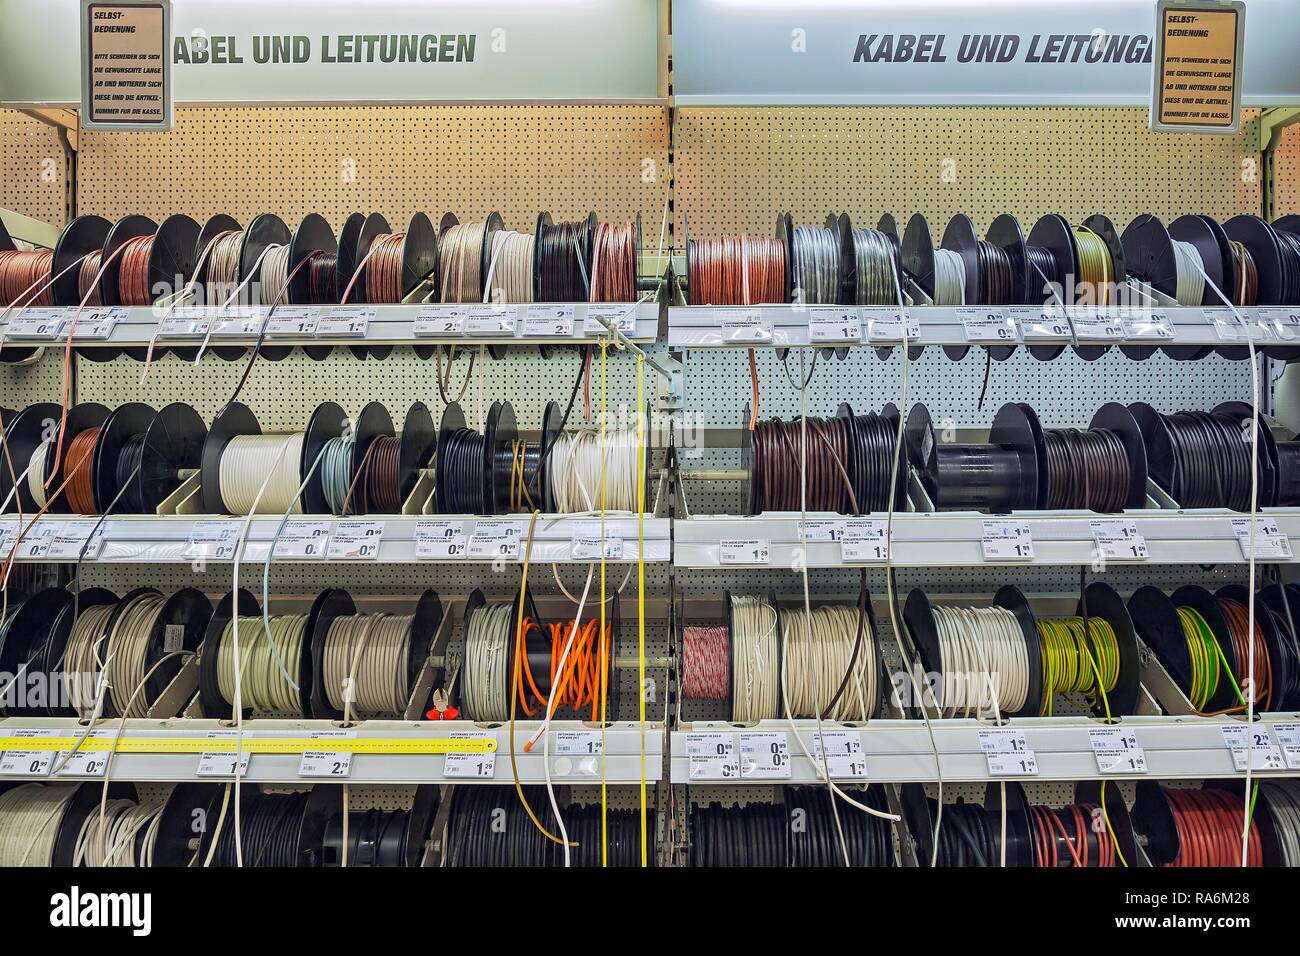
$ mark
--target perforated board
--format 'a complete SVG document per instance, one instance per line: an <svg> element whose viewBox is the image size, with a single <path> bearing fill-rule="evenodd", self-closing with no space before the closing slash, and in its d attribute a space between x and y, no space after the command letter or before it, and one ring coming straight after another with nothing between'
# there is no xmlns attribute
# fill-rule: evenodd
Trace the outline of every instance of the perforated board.
<svg viewBox="0 0 1300 956"><path fill-rule="evenodd" d="M64 151L56 129L13 110L0 109L0 207L61 227L65 221L65 197L66 167Z"/></svg>
<svg viewBox="0 0 1300 956"><path fill-rule="evenodd" d="M1300 214L1300 125L1292 125L1284 130L1281 142L1275 153L1275 202L1278 215Z"/></svg>

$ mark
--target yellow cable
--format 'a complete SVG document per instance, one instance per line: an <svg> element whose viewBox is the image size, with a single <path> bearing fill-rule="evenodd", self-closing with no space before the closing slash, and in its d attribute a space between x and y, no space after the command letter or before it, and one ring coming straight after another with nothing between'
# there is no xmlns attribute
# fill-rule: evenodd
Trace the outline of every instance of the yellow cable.
<svg viewBox="0 0 1300 956"><path fill-rule="evenodd" d="M637 384L638 480L637 488L638 512L638 650L640 759L640 811L641 867L648 867L647 825L647 784L645 734L646 712L646 661L645 638L646 615L645 598L645 547L644 524L645 498L645 469L644 398L644 356L638 353L636 362Z"/></svg>
<svg viewBox="0 0 1300 956"><path fill-rule="evenodd" d="M1106 806L1106 802L1105 798L1107 781L1103 779L1100 791L1100 800L1102 813L1105 824L1114 844L1115 849L1117 856L1121 863L1126 869L1129 866L1123 854L1116 834L1110 820Z"/></svg>
<svg viewBox="0 0 1300 956"><path fill-rule="evenodd" d="M607 391L607 364L608 338L601 341L600 445L601 449L600 466L600 530L601 536L600 559L600 659L601 783L601 826L602 844L601 867L608 867L608 834L607 825L608 803L605 730L607 718L607 700L608 692L607 663L609 650L607 646L606 561L604 541L605 537L605 517L606 495L605 468Z"/></svg>
<svg viewBox="0 0 1300 956"><path fill-rule="evenodd" d="M1088 304L1102 306L1111 304L1111 291L1113 286L1114 270L1109 248L1103 239L1092 230L1084 226L1073 228L1079 259L1079 272L1078 281L1088 292L1091 300Z"/></svg>

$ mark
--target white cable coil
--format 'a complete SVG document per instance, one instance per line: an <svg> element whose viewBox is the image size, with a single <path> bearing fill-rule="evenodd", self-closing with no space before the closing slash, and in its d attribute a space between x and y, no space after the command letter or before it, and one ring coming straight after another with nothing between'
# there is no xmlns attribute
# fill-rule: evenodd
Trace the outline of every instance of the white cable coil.
<svg viewBox="0 0 1300 956"><path fill-rule="evenodd" d="M863 637L848 686L828 714L825 711L849 667L858 633L859 611L855 605L830 605L814 608L806 616L802 608L779 611L781 627L781 680L786 707L793 718L811 717L820 714L835 721L866 720L874 715L877 696L877 667L874 636L869 617L863 620Z"/></svg>
<svg viewBox="0 0 1300 956"><path fill-rule="evenodd" d="M978 608L934 605L932 609L938 638L941 676L939 706L944 717L999 716L1017 712L1024 707L1029 685L1029 666L1026 640L1017 618L1010 610L995 606Z"/></svg>
<svg viewBox="0 0 1300 956"><path fill-rule="evenodd" d="M601 437L599 431L587 430L558 433L550 458L550 481L556 513L591 512L601 510L612 511L635 512L638 507L637 485L639 477L640 453L635 429L606 428L604 463L604 500L601 495Z"/></svg>
<svg viewBox="0 0 1300 956"><path fill-rule="evenodd" d="M507 672L511 638L514 624L514 611L512 603L485 605L474 612L468 621L465 638L464 663L467 679L462 681L467 714L475 721L501 721L509 718Z"/></svg>
<svg viewBox="0 0 1300 956"><path fill-rule="evenodd" d="M506 304L529 303L534 302L534 284L533 271L535 240L533 235L501 229L492 235L492 256L487 279L487 301Z"/></svg>
<svg viewBox="0 0 1300 956"><path fill-rule="evenodd" d="M259 271L259 287L258 294L260 304L270 306L278 303L288 283L290 247L286 245L272 244L267 246L261 260Z"/></svg>
<svg viewBox="0 0 1300 956"><path fill-rule="evenodd" d="M165 804L157 801L138 802L128 799L111 799L105 803L102 816L97 807L88 814L79 832L74 855L74 866L131 868L152 866L154 850Z"/></svg>
<svg viewBox="0 0 1300 956"><path fill-rule="evenodd" d="M166 600L160 594L147 592L135 597L121 608L106 639L102 659L105 663L105 678L115 711L119 716L134 717L147 717L149 703L146 694L136 692L145 681L149 641Z"/></svg>
<svg viewBox="0 0 1300 956"><path fill-rule="evenodd" d="M54 445L53 440L47 439L39 443L33 452L28 463L27 478L28 491L38 508L43 509L47 503L46 483L47 479L46 471Z"/></svg>
<svg viewBox="0 0 1300 956"><path fill-rule="evenodd" d="M0 867L49 867L53 865L53 855L61 823L78 785L58 783L52 784L27 783L0 793Z"/></svg>
<svg viewBox="0 0 1300 956"><path fill-rule="evenodd" d="M966 269L964 261L960 254L951 250L939 248L934 251L934 306L961 306L965 304Z"/></svg>
<svg viewBox="0 0 1300 956"><path fill-rule="evenodd" d="M259 713L300 714L302 709L299 692L285 676L276 660L275 651L267 640L262 618L240 616L241 693L243 706ZM271 639L279 649L281 658L294 674L303 649L307 615L277 615L270 618ZM234 652L232 636L232 623L228 621L223 631L218 651L217 668L218 690L226 702L234 702Z"/></svg>
<svg viewBox="0 0 1300 956"><path fill-rule="evenodd" d="M738 722L750 722L779 717L778 635L780 623L776 609L765 599L748 595L732 595L731 602L733 659L732 678L732 720Z"/></svg>
<svg viewBox="0 0 1300 956"><path fill-rule="evenodd" d="M323 678L327 696L332 707L343 712L349 721L354 716L399 718L403 716L410 697L408 670L410 640L413 616L378 614L339 616L332 621L326 635L323 653Z"/></svg>
<svg viewBox="0 0 1300 956"><path fill-rule="evenodd" d="M482 253L486 222L454 224L444 232L440 240L440 281L443 303L469 303L482 301Z"/></svg>
<svg viewBox="0 0 1300 956"><path fill-rule="evenodd" d="M1193 244L1178 240L1173 240L1175 254L1177 282L1175 297L1179 305L1188 306L1200 306L1203 301L1205 285L1204 264L1199 252Z"/></svg>
<svg viewBox="0 0 1300 956"><path fill-rule="evenodd" d="M105 639L107 625L116 608L117 604L105 604L82 608L70 633L63 656L62 675L69 702L81 718L86 719L93 715L100 669L99 644Z"/></svg>
<svg viewBox="0 0 1300 956"><path fill-rule="evenodd" d="M236 515L284 513L287 509L296 514L301 513L301 503L296 497L300 482L303 433L284 434L244 435L233 437L223 450L219 467L219 487L221 500L228 513ZM258 493L269 473L271 477L259 501Z"/></svg>

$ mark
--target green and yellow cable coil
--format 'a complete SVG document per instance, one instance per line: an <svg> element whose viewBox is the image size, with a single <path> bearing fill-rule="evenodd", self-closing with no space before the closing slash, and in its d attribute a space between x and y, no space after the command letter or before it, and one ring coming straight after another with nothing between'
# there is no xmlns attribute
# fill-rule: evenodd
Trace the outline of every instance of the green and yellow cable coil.
<svg viewBox="0 0 1300 956"><path fill-rule="evenodd" d="M1120 664L1119 646L1113 628L1105 619L1089 616L1086 628L1084 618L1076 616L1065 620L1039 619L1036 623L1042 649L1043 671L1043 716L1052 716L1054 698L1057 693L1080 693L1092 704L1105 699L1118 683Z"/></svg>

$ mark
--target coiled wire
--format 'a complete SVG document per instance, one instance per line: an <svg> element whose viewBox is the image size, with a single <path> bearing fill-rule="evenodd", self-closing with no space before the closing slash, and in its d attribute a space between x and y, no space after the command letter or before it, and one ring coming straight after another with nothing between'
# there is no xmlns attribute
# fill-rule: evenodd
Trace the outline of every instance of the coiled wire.
<svg viewBox="0 0 1300 956"><path fill-rule="evenodd" d="M589 221L555 223L544 231L539 253L540 285L539 302L590 302L590 277L586 257L586 245L589 238Z"/></svg>
<svg viewBox="0 0 1300 956"><path fill-rule="evenodd" d="M71 630L64 653L61 676L70 704L82 719L91 717L95 708L96 690L100 673L98 646L106 635L108 623L116 608L115 603L82 608Z"/></svg>
<svg viewBox="0 0 1300 956"><path fill-rule="evenodd" d="M550 457L550 481L555 510L559 513L575 513L601 510L635 512L638 507L639 462L641 453L636 428L606 427L603 443L599 432L589 429L557 433ZM604 480L603 495L601 482L602 460Z"/></svg>
<svg viewBox="0 0 1300 956"><path fill-rule="evenodd" d="M1247 307L1256 306L1258 297L1258 270L1250 251L1243 243L1231 239L1230 244L1235 266L1236 282L1232 291L1234 304Z"/></svg>
<svg viewBox="0 0 1300 956"><path fill-rule="evenodd" d="M302 708L299 692L287 679L266 636L263 618L241 616L239 620L241 665L241 697L244 706L260 713L299 714ZM279 650L279 657L292 672L296 672L306 638L307 615L274 615L269 617L271 640ZM235 671L233 625L229 620L222 632L217 651L217 680L219 693L227 703L233 702Z"/></svg>
<svg viewBox="0 0 1300 956"><path fill-rule="evenodd" d="M780 717L780 680L778 643L781 623L776 609L764 598L748 595L731 595L733 669L731 687L732 721L744 723Z"/></svg>
<svg viewBox="0 0 1300 956"><path fill-rule="evenodd" d="M1172 240L1175 253L1176 279L1175 298L1180 306L1198 306L1202 304L1205 288L1204 263L1198 250L1193 244L1178 240Z"/></svg>
<svg viewBox="0 0 1300 956"><path fill-rule="evenodd" d="M1108 621L1092 615L1086 621L1080 615L1062 620L1038 618L1035 626L1041 643L1043 667L1043 693L1042 716L1052 716L1056 694L1081 694L1092 705L1114 690L1120 674L1120 653L1115 633Z"/></svg>
<svg viewBox="0 0 1300 956"><path fill-rule="evenodd" d="M482 254L486 222L454 224L444 232L440 240L439 259L441 293L443 303L471 303L483 301Z"/></svg>
<svg viewBox="0 0 1300 956"><path fill-rule="evenodd" d="M1160 415L1169 435L1171 459L1169 494L1184 508L1227 508L1244 512L1250 510L1251 490L1251 458L1248 429L1243 429L1236 419L1228 415L1193 411L1184 411L1169 415Z"/></svg>
<svg viewBox="0 0 1300 956"><path fill-rule="evenodd" d="M1126 505L1130 486L1130 462L1123 443L1113 431L1103 428L1084 430L1072 429L1047 429L1043 430L1048 478L1048 495L1046 507L1053 510L1080 509L1109 513L1121 512Z"/></svg>
<svg viewBox="0 0 1300 956"><path fill-rule="evenodd" d="M795 301L806 305L838 304L840 291L839 280L840 246L838 230L805 226L796 226L793 235L793 273L795 285Z"/></svg>
<svg viewBox="0 0 1300 956"><path fill-rule="evenodd" d="M1079 274L1076 280L1080 288L1079 300L1084 303L1102 306L1112 304L1116 274L1110 249L1103 239L1088 227L1081 226L1072 228L1079 259Z"/></svg>
<svg viewBox="0 0 1300 956"><path fill-rule="evenodd" d="M1028 654L1024 634L1014 613L999 606L971 607L932 605L938 641L941 677L939 705L945 717L959 717L1006 715L1018 712L1025 706L1029 680Z"/></svg>
<svg viewBox="0 0 1300 956"><path fill-rule="evenodd" d="M332 515L346 515L350 502L347 501L349 491L352 486L352 468L355 446L355 442L352 437L336 437L327 441L322 451L319 469L322 492Z"/></svg>
<svg viewBox="0 0 1300 956"><path fill-rule="evenodd" d="M408 663L413 615L372 614L339 616L332 621L326 634L322 660L324 687L331 706L349 716L398 718L404 715L410 696Z"/></svg>
<svg viewBox="0 0 1300 956"><path fill-rule="evenodd" d="M1013 304L1013 276L1010 258L1003 247L980 239L977 246L977 256L983 304L992 306Z"/></svg>
<svg viewBox="0 0 1300 956"><path fill-rule="evenodd" d="M78 785L70 783L25 783L0 793L0 867L51 867L54 862L53 855L61 824Z"/></svg>
<svg viewBox="0 0 1300 956"><path fill-rule="evenodd" d="M876 643L868 618L864 625L867 629L855 661L853 655L859 624L859 611L856 606L829 605L813 608L807 614L803 608L779 610L781 641L781 684L785 703L792 718L817 717L838 721L867 720L874 715L878 697ZM848 689L827 712L842 676L849 672L852 660L852 670Z"/></svg>
<svg viewBox="0 0 1300 956"><path fill-rule="evenodd" d="M738 234L690 241L688 287L691 304L726 306L786 302L787 257L785 243L775 238Z"/></svg>
<svg viewBox="0 0 1300 956"><path fill-rule="evenodd" d="M74 852L74 866L127 868L152 867L154 852L165 803L158 800L137 802L131 799L118 798L106 800L102 815L97 806L88 813L79 832Z"/></svg>
<svg viewBox="0 0 1300 956"><path fill-rule="evenodd" d="M160 622L159 617L166 599L156 592L144 592L122 604L108 636L102 657L105 662L105 678L114 710L118 716L135 717L147 716L149 702L146 695L137 692L143 684L150 663L148 654L151 636Z"/></svg>
<svg viewBox="0 0 1300 956"><path fill-rule="evenodd" d="M488 285L491 302L512 304L533 302L535 285L533 276L535 237L529 234L502 229L493 233Z"/></svg>
<svg viewBox="0 0 1300 956"><path fill-rule="evenodd" d="M934 306L961 306L966 304L966 273L965 262L959 253L946 249L934 249Z"/></svg>
<svg viewBox="0 0 1300 956"><path fill-rule="evenodd" d="M467 622L463 665L467 676L461 681L465 713L472 719L483 721L500 721L509 719L508 700L508 670L514 624L513 606L507 602L483 606L472 613Z"/></svg>
<svg viewBox="0 0 1300 956"><path fill-rule="evenodd" d="M852 233L854 256L854 303L860 305L896 305L898 301L898 286L902 273L899 248L895 239L878 230L853 228Z"/></svg>
<svg viewBox="0 0 1300 956"><path fill-rule="evenodd" d="M233 437L222 452L219 468L219 493L228 514L245 515L252 513L263 514L301 513L301 500L297 495L300 482L303 433L242 435ZM258 495L265 480L266 486L259 500Z"/></svg>

